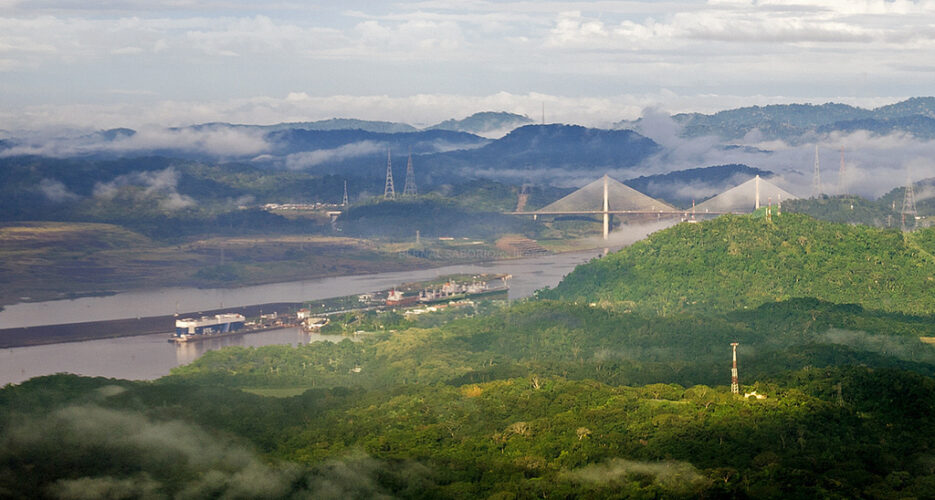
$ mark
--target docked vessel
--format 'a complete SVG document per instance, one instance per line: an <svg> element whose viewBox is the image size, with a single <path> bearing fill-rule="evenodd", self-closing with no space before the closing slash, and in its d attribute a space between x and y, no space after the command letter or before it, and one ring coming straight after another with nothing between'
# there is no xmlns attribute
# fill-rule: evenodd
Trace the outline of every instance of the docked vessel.
<svg viewBox="0 0 935 500"><path fill-rule="evenodd" d="M308 333L316 332L320 331L321 328L329 323L329 319L326 317L306 317L301 323L303 330Z"/></svg>
<svg viewBox="0 0 935 500"><path fill-rule="evenodd" d="M186 342L191 340L234 333L243 329L246 321L243 315L235 313L226 313L212 316L203 316L199 318L185 318L176 320L175 331L170 341L181 342Z"/></svg>
<svg viewBox="0 0 935 500"><path fill-rule="evenodd" d="M430 289L424 289L419 292L418 301L422 303L432 303L453 300L478 297L492 294L505 293L509 290L508 280L511 276L505 275L496 279L488 281L475 281L468 283L460 283L449 281L445 283L440 288Z"/></svg>
<svg viewBox="0 0 935 500"><path fill-rule="evenodd" d="M387 297L384 303L389 306L402 306L415 304L418 300L418 296L412 296L414 295L407 296L400 290L393 289L387 293Z"/></svg>

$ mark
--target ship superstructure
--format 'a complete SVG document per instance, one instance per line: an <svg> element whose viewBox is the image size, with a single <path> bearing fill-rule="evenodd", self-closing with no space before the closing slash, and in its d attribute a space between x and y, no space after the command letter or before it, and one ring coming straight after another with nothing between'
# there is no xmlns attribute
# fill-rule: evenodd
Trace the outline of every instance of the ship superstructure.
<svg viewBox="0 0 935 500"><path fill-rule="evenodd" d="M235 313L225 313L212 316L203 316L199 318L185 318L176 320L176 327L174 337L180 340L186 340L203 335L209 335L234 332L243 328L245 324L245 316Z"/></svg>

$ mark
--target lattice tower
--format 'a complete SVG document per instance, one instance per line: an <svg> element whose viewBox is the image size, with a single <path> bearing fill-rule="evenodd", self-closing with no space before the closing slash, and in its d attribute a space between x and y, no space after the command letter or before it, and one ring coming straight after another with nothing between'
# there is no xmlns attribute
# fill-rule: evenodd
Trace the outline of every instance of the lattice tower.
<svg viewBox="0 0 935 500"><path fill-rule="evenodd" d="M406 175L404 187L403 196L417 196L417 189L413 167L412 156L410 151L408 159Z"/></svg>
<svg viewBox="0 0 935 500"><path fill-rule="evenodd" d="M346 206L349 204L348 197L347 185L347 181L345 179L344 184L344 189L342 202L342 206Z"/></svg>
<svg viewBox="0 0 935 500"><path fill-rule="evenodd" d="M915 201L913 184L911 181L911 174L908 174L901 214L902 218L902 226L903 230L907 230L907 217L914 223L916 219L917 213Z"/></svg>
<svg viewBox="0 0 935 500"><path fill-rule="evenodd" d="M816 143L815 150L814 168L813 181L813 188L812 197L816 198L820 196L822 192L820 172L819 149Z"/></svg>
<svg viewBox="0 0 935 500"><path fill-rule="evenodd" d="M387 166L384 197L386 199L395 199L395 192L392 173L391 153L388 149L387 158Z"/></svg>

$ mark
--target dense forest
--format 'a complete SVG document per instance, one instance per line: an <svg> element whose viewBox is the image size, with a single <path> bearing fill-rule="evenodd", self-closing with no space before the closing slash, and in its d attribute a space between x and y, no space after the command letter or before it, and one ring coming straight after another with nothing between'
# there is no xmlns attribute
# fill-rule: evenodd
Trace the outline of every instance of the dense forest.
<svg viewBox="0 0 935 500"><path fill-rule="evenodd" d="M817 221L803 215L785 214L771 218L730 216L666 229L635 245L579 267L553 290L539 290L537 298L450 315L439 321L393 313L365 313L366 333L334 342L211 351L157 381L138 382L60 375L42 377L0 389L0 498L582 498L929 498L935 496L935 430L929 421L935 405L935 355L932 298L934 231L905 233ZM731 342L739 342L740 395L729 392Z"/></svg>
<svg viewBox="0 0 935 500"><path fill-rule="evenodd" d="M725 216L700 224L683 224L655 234L606 258L580 266L553 290L543 291L541 297L592 302L606 301L664 315L681 310L727 311L757 306L764 303L798 297L811 297L839 303L853 303L888 311L928 314L935 312L935 280L935 259L930 228L913 233L820 221L804 215L785 212L771 217Z"/></svg>

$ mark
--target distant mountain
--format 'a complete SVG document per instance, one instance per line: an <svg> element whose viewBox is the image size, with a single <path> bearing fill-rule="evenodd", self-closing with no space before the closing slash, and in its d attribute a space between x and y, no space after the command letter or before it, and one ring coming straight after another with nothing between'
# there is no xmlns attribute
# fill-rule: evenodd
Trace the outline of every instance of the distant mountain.
<svg viewBox="0 0 935 500"><path fill-rule="evenodd" d="M837 103L754 106L722 111L712 114L689 113L677 114L672 117L682 128L682 135L686 137L716 136L726 140L740 140L752 132L760 134L763 139L782 139L793 143L813 140L812 134L825 134L836 131L849 132L857 130L865 130L878 134L885 134L897 131L907 132L922 138L935 137L935 97L918 97L870 110ZM615 123L615 128L628 128L640 131L641 120Z"/></svg>
<svg viewBox="0 0 935 500"><path fill-rule="evenodd" d="M480 135L492 135L501 136L520 126L532 123L531 119L526 116L505 112L479 112L460 120L450 119L426 128L425 130L446 130L467 132Z"/></svg>
<svg viewBox="0 0 935 500"><path fill-rule="evenodd" d="M360 130L379 133L395 133L416 132L420 129L404 123L380 121L372 121L342 118L331 118L331 119L309 122L292 122L267 125L233 124L218 122L195 125L188 128L197 130L207 128L229 127L234 128L248 128L266 131L277 131L294 129L327 131L334 130Z"/></svg>
<svg viewBox="0 0 935 500"><path fill-rule="evenodd" d="M882 118L887 118L904 117L917 115L935 118L935 97L915 97L897 103L876 108L873 112L875 117Z"/></svg>
<svg viewBox="0 0 935 500"><path fill-rule="evenodd" d="M698 203L738 185L758 175L765 179L775 175L771 171L755 168L740 164L725 165L696 168L649 176L644 176L624 181L625 184L647 195L670 203L682 208L689 208L693 201Z"/></svg>
<svg viewBox="0 0 935 500"><path fill-rule="evenodd" d="M115 129L68 137L10 139L0 145L11 156L38 156L108 161L138 157L155 156L205 162L248 162L260 166L375 179L384 177L387 151L391 151L393 164L401 170L397 175L403 176L408 154L413 155L418 183L429 185L438 185L479 178L485 178L514 183L535 179L536 184L577 184L584 177L589 179L608 170L620 171L637 165L661 151L661 146L634 131L596 129L573 125L524 125L495 140L464 132L438 129L403 132L375 132L359 129L313 130L298 124L284 124L280 126L258 126L221 123L206 123L195 126L157 130ZM490 124L512 123L516 115L480 115L474 118L495 116L504 119L484 122Z"/></svg>
<svg viewBox="0 0 935 500"><path fill-rule="evenodd" d="M815 130L821 134L825 134L837 131L847 133L864 130L884 135L896 132L907 132L920 139L935 139L935 118L920 114L907 116L887 118L866 118L854 120L837 122L819 127Z"/></svg>
<svg viewBox="0 0 935 500"><path fill-rule="evenodd" d="M732 139L742 138L753 129L757 129L767 137L780 137L797 136L817 127L839 121L860 119L871 116L869 111L842 104L829 103L820 105L801 104L758 106L722 111L713 115L689 114L680 114L672 117L684 127L683 133L690 136L716 135Z"/></svg>
<svg viewBox="0 0 935 500"><path fill-rule="evenodd" d="M397 176L403 175L408 153L412 152L418 183L436 185L478 178L485 178L511 182L522 182L533 175L539 184L569 177L592 176L596 172L635 166L661 149L656 143L632 131L591 129L579 126L559 125L528 125L518 128L500 139L490 140L464 132L436 130L399 134L379 134L360 131L312 131L295 129L271 132L265 136L273 148L263 161L295 168L311 168L320 173L384 176L387 148L392 151Z"/></svg>
<svg viewBox="0 0 935 500"><path fill-rule="evenodd" d="M482 147L467 151L453 151L434 155L424 160L438 168L455 169L465 176L520 180L535 174L537 182L584 175L591 176L595 172L602 173L606 170L633 167L662 149L653 141L633 131L595 129L572 125L551 124L547 125L525 125Z"/></svg>
<svg viewBox="0 0 935 500"><path fill-rule="evenodd" d="M271 146L270 155L279 156L317 152L321 164L343 164L344 160L365 154L386 155L387 150L401 155L410 151L416 155L430 154L455 149L473 149L489 143L487 139L468 133L441 130L421 131L401 133L382 133L359 130L322 130L287 129L271 131L264 137Z"/></svg>

